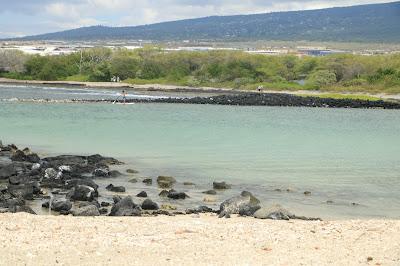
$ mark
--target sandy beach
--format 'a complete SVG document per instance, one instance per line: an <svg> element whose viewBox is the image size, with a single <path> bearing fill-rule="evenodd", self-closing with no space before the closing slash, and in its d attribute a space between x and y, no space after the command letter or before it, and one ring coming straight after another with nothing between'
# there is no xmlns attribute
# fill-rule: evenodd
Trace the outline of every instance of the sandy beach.
<svg viewBox="0 0 400 266"><path fill-rule="evenodd" d="M212 215L193 216L189 215L172 217L162 216L148 218L142 217L105 217L37 216L26 214L0 214L0 242L2 246L0 253L0 265L155 265L333 265L400 265L400 221L388 220L320 221L278 221L243 218L219 219Z"/></svg>
<svg viewBox="0 0 400 266"><path fill-rule="evenodd" d="M230 88L197 87L195 89L194 87L180 86L175 85L153 84L149 84L141 85L133 84L122 82L90 82L68 81L50 81L28 80L19 80L3 78L0 78L0 84L38 85L57 86L81 87L88 88L98 88L127 89L127 90L131 89L147 91L147 90L166 91L164 92L173 91L184 91L207 92L230 92L234 90Z"/></svg>
<svg viewBox="0 0 400 266"><path fill-rule="evenodd" d="M230 88L199 87L194 87L159 84L150 84L140 85L121 82L117 83L113 82L89 82L67 81L49 81L27 80L19 80L3 78L0 78L0 84L33 85L60 86L74 87L91 88L125 89L127 90L146 91L175 92L211 93L224 94L228 93L249 92L249 90L241 90ZM269 89L260 93L294 94L292 95L322 95L330 92L302 90L292 91L294 90L274 90ZM381 93L377 94L365 93L344 93L350 95L364 95L384 99L400 100L400 94L389 94ZM250 92L257 92L255 89Z"/></svg>

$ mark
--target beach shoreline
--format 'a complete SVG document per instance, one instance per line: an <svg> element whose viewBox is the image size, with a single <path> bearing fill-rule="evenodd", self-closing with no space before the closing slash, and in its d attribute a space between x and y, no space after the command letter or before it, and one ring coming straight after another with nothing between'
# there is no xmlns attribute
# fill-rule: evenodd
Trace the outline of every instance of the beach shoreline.
<svg viewBox="0 0 400 266"><path fill-rule="evenodd" d="M400 100L385 100L381 98L373 97L362 95L342 95L315 93L301 94L304 92L271 92L267 90L261 92L249 91L242 91L226 89L204 88L194 88L158 85L153 85L159 87L154 87L150 85L143 86L138 89L133 85L127 89L123 83L71 83L53 82L49 83L37 81L33 83L39 88L47 86L61 86L62 89L79 85L80 91L96 88L106 88L107 84L113 86L107 88L115 94L112 96L105 94L96 98L68 98L62 99L54 98L50 95L43 98L26 98L26 96L18 97L18 93L6 86L5 87L7 95L7 88L12 98L0 99L0 101L7 101L59 103L117 103L121 104L150 103L185 104L247 106L273 106L296 107L343 108L382 109L400 109ZM129 95L129 89L133 93L130 97L122 98L119 94L118 90L127 90ZM154 95L137 95L146 93ZM18 83L25 87L26 83ZM15 80L7 80L11 83ZM158 93L157 97L153 96Z"/></svg>
<svg viewBox="0 0 400 266"><path fill-rule="evenodd" d="M106 265L174 265L178 264L185 265L398 265L400 261L400 221L389 220L304 221L281 221L263 220L235 217L231 219L219 219L209 214L170 217L166 216L150 217L100 217L38 216L19 213L17 214L0 214L0 240L2 244L0 265Z"/></svg>
<svg viewBox="0 0 400 266"><path fill-rule="evenodd" d="M0 78L0 84L21 85L37 85L63 87L73 87L93 89L93 88L104 89L120 89L140 91L148 91L171 92L189 92L208 93L229 93L231 92L236 93L245 92L247 91L236 90L229 88L198 87L192 87L172 85L153 84L139 85L122 82L90 82L68 81L49 81L27 80L20 80L4 78Z"/></svg>
<svg viewBox="0 0 400 266"><path fill-rule="evenodd" d="M327 91L294 90L275 90L265 89L264 91L260 92L256 90L242 90L230 88L200 87L192 87L175 85L151 84L140 85L121 82L118 83L114 82L90 82L68 81L49 81L27 80L20 80L4 78L0 78L0 84L9 85L39 85L44 86L67 87L85 88L90 89L96 88L101 89L121 89L147 92L171 92L180 93L178 92L187 93L197 93L201 95L205 93L228 94L254 93L283 94L289 94L301 96L307 96L311 95L318 96L331 93ZM362 96L374 97L382 99L400 100L400 94L389 94L381 93L377 94L356 92L358 93L345 92L347 93L338 93L342 95L357 96L364 95Z"/></svg>

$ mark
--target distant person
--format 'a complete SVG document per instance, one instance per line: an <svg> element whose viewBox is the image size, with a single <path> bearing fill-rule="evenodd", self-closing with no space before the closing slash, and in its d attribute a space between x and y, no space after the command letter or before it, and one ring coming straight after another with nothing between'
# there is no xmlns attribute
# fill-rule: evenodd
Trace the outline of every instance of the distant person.
<svg viewBox="0 0 400 266"><path fill-rule="evenodd" d="M257 90L259 91L257 92L262 92L264 88L261 84L260 86L258 86Z"/></svg>
<svg viewBox="0 0 400 266"><path fill-rule="evenodd" d="M127 94L125 90L122 90L122 98L125 105L126 102L126 96Z"/></svg>

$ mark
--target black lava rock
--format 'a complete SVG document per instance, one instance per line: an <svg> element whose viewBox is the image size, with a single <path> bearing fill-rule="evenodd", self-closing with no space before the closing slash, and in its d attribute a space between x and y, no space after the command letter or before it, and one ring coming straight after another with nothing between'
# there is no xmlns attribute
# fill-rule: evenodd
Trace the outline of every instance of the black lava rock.
<svg viewBox="0 0 400 266"><path fill-rule="evenodd" d="M111 184L107 186L106 189L113 192L122 193L126 191L125 187L121 186L115 186L112 184Z"/></svg>
<svg viewBox="0 0 400 266"><path fill-rule="evenodd" d="M147 197L147 193L144 191L142 191L135 196L145 198Z"/></svg>
<svg viewBox="0 0 400 266"><path fill-rule="evenodd" d="M141 206L143 210L158 210L159 208L158 204L149 199L145 199L142 204L142 206Z"/></svg>

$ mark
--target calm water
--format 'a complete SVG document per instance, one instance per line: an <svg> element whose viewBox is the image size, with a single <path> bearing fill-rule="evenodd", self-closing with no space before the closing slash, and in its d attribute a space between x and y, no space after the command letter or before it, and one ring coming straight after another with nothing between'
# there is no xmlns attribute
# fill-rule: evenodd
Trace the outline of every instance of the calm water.
<svg viewBox="0 0 400 266"><path fill-rule="evenodd" d="M225 198L244 189L250 190L266 204L280 203L297 214L330 218L389 217L400 219L400 111L387 110L327 109L268 107L248 107L154 104L117 105L107 104L49 104L0 102L0 138L5 143L13 143L34 147L43 153L78 153L88 154L97 153L120 158L128 163L127 167L138 169L142 176L173 175L180 181L193 181L197 185L193 188L178 186L179 190L186 190L192 198L187 202L195 204L200 203L204 196L200 192L211 187L212 180L224 180L234 184L234 189L218 195L216 205ZM156 201L157 188L127 183L127 177L111 182L127 186L132 195L145 188ZM305 190L313 192L311 196L303 196ZM328 199L335 203L327 204ZM101 181L106 185L110 181ZM351 206L357 202L360 206ZM286 192L287 187L293 192ZM276 192L281 188L284 192Z"/></svg>

